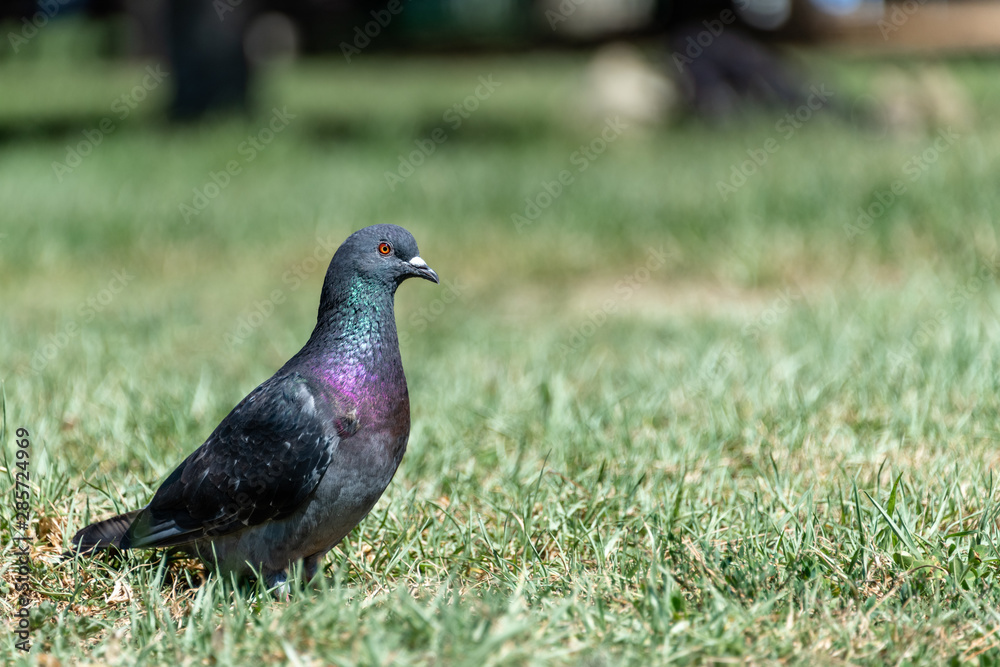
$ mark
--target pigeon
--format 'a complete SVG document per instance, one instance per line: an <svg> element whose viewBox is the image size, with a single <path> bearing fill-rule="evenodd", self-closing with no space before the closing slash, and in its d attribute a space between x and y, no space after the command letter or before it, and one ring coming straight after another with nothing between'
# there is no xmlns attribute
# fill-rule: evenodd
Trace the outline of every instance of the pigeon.
<svg viewBox="0 0 1000 667"><path fill-rule="evenodd" d="M365 517L390 483L405 453L410 427L409 397L399 350L394 313L394 295L401 282L415 276L439 283L438 276L420 256L413 236L400 226L384 224L367 227L350 235L334 254L325 277L314 331L300 351L231 410L205 441L168 476L145 507L89 525L72 537L78 552L178 547L194 552L213 570L242 579L262 578L269 589L287 589L289 568L301 562L306 578L313 579L325 555Z"/></svg>

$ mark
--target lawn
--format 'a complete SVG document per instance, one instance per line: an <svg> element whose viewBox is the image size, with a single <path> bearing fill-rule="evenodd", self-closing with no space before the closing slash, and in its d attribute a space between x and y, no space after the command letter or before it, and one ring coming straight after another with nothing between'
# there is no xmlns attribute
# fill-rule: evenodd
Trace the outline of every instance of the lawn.
<svg viewBox="0 0 1000 667"><path fill-rule="evenodd" d="M818 113L789 136L777 130L778 113L720 128L685 122L657 129L628 122L595 159L580 157L606 124L578 113L582 58L550 55L400 62L368 54L354 62L305 62L268 74L258 92L256 116L174 129L161 120L167 90L157 87L122 120L111 106L143 80L147 63L66 62L56 55L0 62L0 373L4 379L2 612L13 630L19 605L15 511L16 429L26 429L30 442L30 655L16 651L13 631L0 640L17 664L338 664L571 665L666 664L996 664L1000 657L997 453L1000 353L998 222L1000 211L1000 81L995 64L968 60L943 65L972 101L970 123L895 134L851 120L856 101L879 95L879 75L886 66L914 71L923 66L810 53L805 60L844 106ZM391 486L371 514L328 558L323 578L285 602L207 575L196 562L143 552L122 563L58 557L85 522L146 503L159 482L251 390L298 350L312 329L324 272L333 250L351 231L380 221L410 229L443 284L406 283L396 297L413 420L408 451ZM719 183L771 138L779 148L733 192L720 193ZM489 76L501 84L456 128L444 116ZM386 181L439 127L447 137L400 182ZM67 152L88 138L102 136L71 169ZM267 143L261 132L277 112L288 121ZM573 177L553 196L562 171Z"/></svg>

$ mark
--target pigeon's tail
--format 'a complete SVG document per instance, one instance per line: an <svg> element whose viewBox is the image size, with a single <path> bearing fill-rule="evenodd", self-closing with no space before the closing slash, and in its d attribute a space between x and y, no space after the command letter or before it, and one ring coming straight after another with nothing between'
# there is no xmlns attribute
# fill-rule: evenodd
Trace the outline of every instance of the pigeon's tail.
<svg viewBox="0 0 1000 667"><path fill-rule="evenodd" d="M136 510L91 524L77 532L72 539L73 545L78 552L88 554L100 550L105 550L112 547L120 548L122 539L141 510Z"/></svg>

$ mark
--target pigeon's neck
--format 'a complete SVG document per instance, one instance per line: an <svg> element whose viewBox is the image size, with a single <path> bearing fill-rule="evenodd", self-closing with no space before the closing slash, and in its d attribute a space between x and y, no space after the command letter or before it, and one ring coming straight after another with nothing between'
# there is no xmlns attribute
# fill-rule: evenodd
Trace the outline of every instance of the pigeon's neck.
<svg viewBox="0 0 1000 667"><path fill-rule="evenodd" d="M317 372L325 377L334 391L351 400L359 407L380 405L387 406L406 396L406 386L399 351L393 304L394 290L389 290L383 285L367 283L356 278L321 306L317 324L309 343L311 359L318 365Z"/></svg>

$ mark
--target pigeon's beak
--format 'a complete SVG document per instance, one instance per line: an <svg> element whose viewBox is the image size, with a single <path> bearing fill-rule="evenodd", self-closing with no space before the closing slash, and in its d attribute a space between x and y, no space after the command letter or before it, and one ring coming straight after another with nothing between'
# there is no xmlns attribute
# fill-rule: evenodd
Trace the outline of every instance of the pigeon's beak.
<svg viewBox="0 0 1000 667"><path fill-rule="evenodd" d="M435 271L431 269L421 257L415 255L409 262L415 273L413 274L431 281L435 283L439 283L439 278Z"/></svg>

